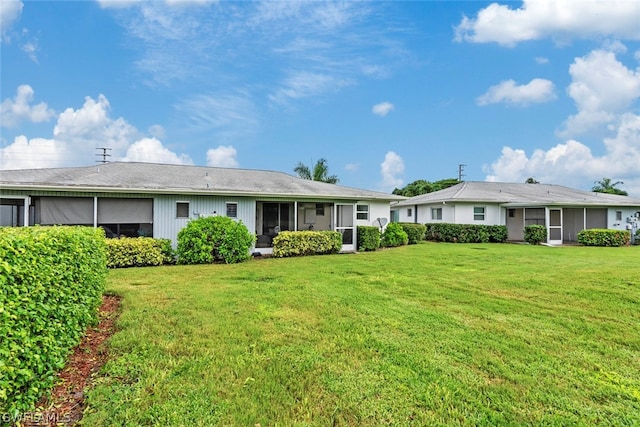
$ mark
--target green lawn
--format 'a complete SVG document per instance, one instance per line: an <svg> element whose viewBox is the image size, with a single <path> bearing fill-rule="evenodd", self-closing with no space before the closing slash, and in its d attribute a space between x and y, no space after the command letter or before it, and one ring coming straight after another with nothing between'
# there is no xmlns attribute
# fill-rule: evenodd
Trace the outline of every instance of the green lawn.
<svg viewBox="0 0 640 427"><path fill-rule="evenodd" d="M423 244L368 253L283 259L261 259L238 265L179 266L113 270L108 275L108 290L124 297L118 332L110 339L111 358L88 397L84 425L185 425L285 426L290 425L640 425L640 248L551 247L501 244Z"/></svg>

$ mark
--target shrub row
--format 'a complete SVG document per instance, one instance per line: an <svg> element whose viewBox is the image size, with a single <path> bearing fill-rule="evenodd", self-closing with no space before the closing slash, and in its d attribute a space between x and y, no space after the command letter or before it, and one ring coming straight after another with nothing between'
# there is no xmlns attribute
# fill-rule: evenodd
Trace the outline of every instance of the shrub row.
<svg viewBox="0 0 640 427"><path fill-rule="evenodd" d="M0 414L14 415L32 410L34 405L43 394L49 391L54 382L56 372L63 367L70 350L79 342L87 326L96 322L106 278L106 254L104 230L87 227L37 227L15 228L0 228Z"/></svg>
<svg viewBox="0 0 640 427"><path fill-rule="evenodd" d="M342 247L342 236L340 232L334 231L283 231L273 238L273 257L287 257L309 255L334 254L339 253Z"/></svg>
<svg viewBox="0 0 640 427"><path fill-rule="evenodd" d="M627 245L630 243L630 235L629 231L623 230L597 229L586 229L588 230L583 230L578 233L578 243L587 246L600 246L617 247Z"/></svg>
<svg viewBox="0 0 640 427"><path fill-rule="evenodd" d="M508 232L506 226L492 225L456 224L447 223L435 223L431 224L426 224L426 239L435 241L461 243L485 243L492 242L501 243L506 241Z"/></svg>
<svg viewBox="0 0 640 427"><path fill-rule="evenodd" d="M177 259L179 264L198 264L211 263L215 261L221 261L227 263L236 263L248 260L251 255L249 251L255 241L255 235L249 232L247 228L241 221L237 221L225 216L213 216L200 218L188 222L186 226L178 233Z"/></svg>
<svg viewBox="0 0 640 427"><path fill-rule="evenodd" d="M377 250L380 246L381 233L379 227L373 226L357 226L357 247L358 251L373 251Z"/></svg>
<svg viewBox="0 0 640 427"><path fill-rule="evenodd" d="M124 237L115 239L106 239L107 253L107 268L114 268L154 266L173 263L174 259L173 251L170 239L156 239L148 237L139 237L135 238Z"/></svg>
<svg viewBox="0 0 640 427"><path fill-rule="evenodd" d="M411 223L401 222L400 225L407 235L408 239L408 244L416 244L420 241L425 240L426 226L423 224Z"/></svg>

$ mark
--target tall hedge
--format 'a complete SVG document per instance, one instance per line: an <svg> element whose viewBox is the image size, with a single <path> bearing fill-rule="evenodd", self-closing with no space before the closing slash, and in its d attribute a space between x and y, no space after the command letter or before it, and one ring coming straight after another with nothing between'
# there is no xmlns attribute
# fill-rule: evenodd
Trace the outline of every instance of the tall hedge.
<svg viewBox="0 0 640 427"><path fill-rule="evenodd" d="M386 247L395 247L400 246L407 245L409 239L407 234L399 223L393 222L387 225L387 226L382 234L381 242L381 246Z"/></svg>
<svg viewBox="0 0 640 427"><path fill-rule="evenodd" d="M309 255L336 254L340 252L342 248L342 236L340 232L334 231L283 231L273 238L273 257L287 257Z"/></svg>
<svg viewBox="0 0 640 427"><path fill-rule="evenodd" d="M524 227L524 240L530 244L537 245L547 241L547 229L544 225L539 225L533 224L535 225L529 225Z"/></svg>
<svg viewBox="0 0 640 427"><path fill-rule="evenodd" d="M255 241L255 235L251 233L243 223L224 216L204 217L190 221L178 234L177 258L179 264L196 264L211 263L215 261L222 261L226 263L236 263L248 260L252 256L249 252Z"/></svg>
<svg viewBox="0 0 640 427"><path fill-rule="evenodd" d="M402 228L408 236L408 244L413 245L411 244L416 244L420 241L425 240L426 226L423 224L411 223L403 222L399 222Z"/></svg>
<svg viewBox="0 0 640 427"><path fill-rule="evenodd" d="M358 251L373 251L377 250L380 246L381 240L381 233L379 227L373 226L357 226L357 247Z"/></svg>
<svg viewBox="0 0 640 427"><path fill-rule="evenodd" d="M87 326L96 322L104 288L106 275L106 254L104 230L85 227L27 227L23 228L0 228L0 413L11 416L31 410L42 395L49 391L54 382L56 372L62 368L71 349L78 344Z"/></svg>

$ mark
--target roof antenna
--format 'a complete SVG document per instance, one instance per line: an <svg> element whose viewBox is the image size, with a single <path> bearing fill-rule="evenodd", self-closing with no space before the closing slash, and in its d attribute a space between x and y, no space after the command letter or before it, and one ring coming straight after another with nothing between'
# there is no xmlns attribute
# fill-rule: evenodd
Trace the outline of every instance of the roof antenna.
<svg viewBox="0 0 640 427"><path fill-rule="evenodd" d="M464 173L463 175L464 167L468 165L463 164L459 164L458 167L458 181L461 182L462 182L462 177L466 176L465 175Z"/></svg>
<svg viewBox="0 0 640 427"><path fill-rule="evenodd" d="M104 164L109 162L107 158L112 156L107 152L112 150L111 148L103 147L96 147L96 150L102 150L102 153L99 153L95 155L98 156L102 156L102 160L96 160L96 162Z"/></svg>

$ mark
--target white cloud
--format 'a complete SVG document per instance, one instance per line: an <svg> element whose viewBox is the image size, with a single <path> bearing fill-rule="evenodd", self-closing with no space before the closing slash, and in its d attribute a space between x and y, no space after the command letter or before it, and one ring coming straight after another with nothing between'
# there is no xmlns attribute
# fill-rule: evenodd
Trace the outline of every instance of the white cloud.
<svg viewBox="0 0 640 427"><path fill-rule="evenodd" d="M304 71L292 72L280 85L273 94L269 95L269 99L276 104L286 104L291 100L295 100L320 95L329 92L338 91L340 88L354 84L349 79L345 79L327 74Z"/></svg>
<svg viewBox="0 0 640 427"><path fill-rule="evenodd" d="M29 140L25 135L17 136L12 144L0 149L0 168L5 169L13 169L74 166L92 164L96 161L97 147L110 148L111 160L130 160L151 162L192 163L187 156L173 154L155 138L145 138L123 118L113 119L110 115L110 105L105 95L99 95L97 100L87 96L82 107L78 109L68 108L58 116L57 122L53 130L53 138L34 138ZM47 111L46 107L39 110Z"/></svg>
<svg viewBox="0 0 640 427"><path fill-rule="evenodd" d="M629 69L617 59L613 50L593 50L584 57L575 59L569 70L572 80L567 92L574 101L578 110L577 114L569 117L566 121L560 135L566 137L582 133L612 122L636 100L640 97L640 68L634 71Z"/></svg>
<svg viewBox="0 0 640 427"><path fill-rule="evenodd" d="M385 116L395 108L393 104L388 102L383 102L373 106L372 109L373 114L383 117Z"/></svg>
<svg viewBox="0 0 640 427"><path fill-rule="evenodd" d="M39 62L36 53L38 50L37 40L33 40L23 44L20 49L28 55L28 56L34 63L39 64Z"/></svg>
<svg viewBox="0 0 640 427"><path fill-rule="evenodd" d="M405 168L403 159L399 155L392 151L386 153L384 161L381 163L382 187L383 191L390 191L401 186L404 180L398 176L403 174Z"/></svg>
<svg viewBox="0 0 640 427"><path fill-rule="evenodd" d="M547 64L549 63L549 59L545 57L536 57L535 60L535 62L542 65L543 64Z"/></svg>
<svg viewBox="0 0 640 427"><path fill-rule="evenodd" d="M551 101L556 99L554 84L550 80L536 78L523 85L517 85L514 80L507 80L500 83L489 88L486 93L476 99L477 105L484 106L499 103L505 103L514 105L525 106L534 103L542 103Z"/></svg>
<svg viewBox="0 0 640 427"><path fill-rule="evenodd" d="M193 161L186 154L178 155L168 149L156 138L143 138L129 146L125 156L121 159L122 161L155 163L174 164L193 164Z"/></svg>
<svg viewBox="0 0 640 427"><path fill-rule="evenodd" d="M475 18L464 17L455 30L455 40L479 43L495 42L508 46L513 46L519 42L550 37L560 41L576 39L588 39L612 36L621 39L640 40L640 1L585 0L524 0L521 7L512 9L509 5L502 5L494 3L479 11Z"/></svg>
<svg viewBox="0 0 640 427"><path fill-rule="evenodd" d="M24 120L36 123L48 121L55 115L54 111L48 107L46 103L42 102L36 105L31 105L34 93L33 89L28 85L21 85L17 88L16 95L13 99L5 99L0 106L0 110L2 126L9 128L14 127Z"/></svg>
<svg viewBox="0 0 640 427"><path fill-rule="evenodd" d="M355 172L359 170L360 166L359 164L355 163L349 163L345 165L344 169L349 172Z"/></svg>
<svg viewBox="0 0 640 427"><path fill-rule="evenodd" d="M163 126L158 124L156 124L149 127L148 131L151 136L158 139L163 139L165 136L165 130Z"/></svg>
<svg viewBox="0 0 640 427"><path fill-rule="evenodd" d="M0 3L0 30L3 43L4 42L9 42L10 38L7 32L20 17L24 5L22 1L16 0L2 0Z"/></svg>
<svg viewBox="0 0 640 427"><path fill-rule="evenodd" d="M209 149L207 152L207 166L221 167L236 168L240 165L236 159L237 153L236 149L232 146L220 146L214 149Z"/></svg>
<svg viewBox="0 0 640 427"><path fill-rule="evenodd" d="M631 195L640 196L640 119L639 115L628 113L623 115L617 126L615 136L603 140L606 151L602 156L595 156L589 147L576 140L571 140L546 150L535 150L529 158L523 150L504 147L501 156L488 167L484 167L488 181L523 182L528 177L534 176L543 183L559 184L589 189L594 181L606 176L626 182L624 188Z"/></svg>

